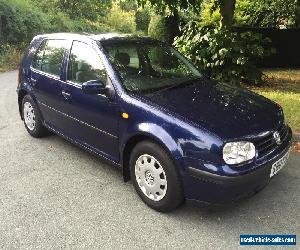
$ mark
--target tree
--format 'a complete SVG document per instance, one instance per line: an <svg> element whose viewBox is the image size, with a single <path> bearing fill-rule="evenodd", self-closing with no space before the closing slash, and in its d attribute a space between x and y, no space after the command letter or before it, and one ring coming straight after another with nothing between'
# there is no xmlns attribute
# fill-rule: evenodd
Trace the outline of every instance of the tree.
<svg viewBox="0 0 300 250"><path fill-rule="evenodd" d="M221 19L221 24L225 27L229 28L232 26L234 13L235 10L236 0L219 0L215 2L220 9Z"/></svg>
<svg viewBox="0 0 300 250"><path fill-rule="evenodd" d="M107 23L113 30L118 31L124 33L134 33L136 30L135 14L134 11L128 11L122 10L120 6L119 6L116 2L112 4L112 7L106 18Z"/></svg>
<svg viewBox="0 0 300 250"><path fill-rule="evenodd" d="M300 0L296 0L295 16L295 25L296 27L300 27Z"/></svg>
<svg viewBox="0 0 300 250"><path fill-rule="evenodd" d="M137 2L134 0L114 0L114 3L118 5L123 10L128 12L131 11L136 11L137 9Z"/></svg>
<svg viewBox="0 0 300 250"><path fill-rule="evenodd" d="M163 14L167 16L172 16L177 13L181 10L191 10L195 13L200 14L202 0L137 0L139 4L143 6L148 2L158 13ZM211 0L214 1L214 9L220 8L221 20L221 25L224 27L230 28L233 22L233 18L235 9L236 0Z"/></svg>
<svg viewBox="0 0 300 250"><path fill-rule="evenodd" d="M106 16L110 9L112 4L112 0L100 0L102 1L96 0L49 0L45 1L35 0L33 1L44 10L58 10L62 12L67 14L72 19L80 18L84 18L95 21L98 17L102 17Z"/></svg>
<svg viewBox="0 0 300 250"><path fill-rule="evenodd" d="M295 24L296 4L295 0L262 0L258 1L246 0L237 0L237 8L236 12L240 17L244 17L244 24L247 25L257 27L280 27L282 24L286 27L293 27Z"/></svg>

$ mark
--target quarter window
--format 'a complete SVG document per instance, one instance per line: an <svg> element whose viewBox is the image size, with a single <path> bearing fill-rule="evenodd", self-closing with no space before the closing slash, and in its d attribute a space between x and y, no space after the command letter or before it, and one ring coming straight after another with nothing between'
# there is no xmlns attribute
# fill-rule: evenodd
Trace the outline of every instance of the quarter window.
<svg viewBox="0 0 300 250"><path fill-rule="evenodd" d="M33 68L37 69L42 71L59 77L61 73L62 62L65 50L68 46L68 42L65 40L45 40L41 45L36 54L34 57L32 64Z"/></svg>
<svg viewBox="0 0 300 250"><path fill-rule="evenodd" d="M36 69L41 70L43 57L45 49L46 43L47 45L47 40L44 40L37 51L34 57L33 56L32 67Z"/></svg>
<svg viewBox="0 0 300 250"><path fill-rule="evenodd" d="M94 49L88 45L82 42L74 41L72 48L68 68L68 75L67 79L70 81L81 84L87 81L94 80L100 80L105 83L107 80L107 76L106 71L104 65L102 61Z"/></svg>

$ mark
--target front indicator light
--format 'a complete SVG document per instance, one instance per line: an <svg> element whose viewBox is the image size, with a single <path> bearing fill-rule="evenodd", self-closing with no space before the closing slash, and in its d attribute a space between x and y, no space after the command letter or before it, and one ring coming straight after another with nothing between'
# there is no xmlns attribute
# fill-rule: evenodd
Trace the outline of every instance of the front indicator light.
<svg viewBox="0 0 300 250"><path fill-rule="evenodd" d="M129 114L127 113L122 113L122 118L127 119L129 118Z"/></svg>

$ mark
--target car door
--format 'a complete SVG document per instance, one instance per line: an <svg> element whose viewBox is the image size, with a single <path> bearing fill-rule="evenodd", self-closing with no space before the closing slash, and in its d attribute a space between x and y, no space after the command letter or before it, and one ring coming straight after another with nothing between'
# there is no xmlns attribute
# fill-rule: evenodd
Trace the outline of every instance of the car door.
<svg viewBox="0 0 300 250"><path fill-rule="evenodd" d="M33 58L31 66L31 83L33 87L35 96L37 100L45 122L52 127L59 128L61 119L59 111L60 111L61 102L62 98L61 97L62 85L63 81L61 80L62 70L62 64L64 56L66 49L70 43L66 40L44 40L41 44L34 57Z"/></svg>
<svg viewBox="0 0 300 250"><path fill-rule="evenodd" d="M64 97L62 104L62 111L65 115L63 122L64 133L82 144L86 145L105 156L111 160L118 162L119 158L118 135L118 121L120 116L119 107L115 99L108 98L108 96L97 94L85 94L82 90L82 84L90 80L100 80L106 84L113 88L110 79L100 56L100 50L94 45L78 41L74 41L70 52L67 73L67 78L63 85L62 93Z"/></svg>

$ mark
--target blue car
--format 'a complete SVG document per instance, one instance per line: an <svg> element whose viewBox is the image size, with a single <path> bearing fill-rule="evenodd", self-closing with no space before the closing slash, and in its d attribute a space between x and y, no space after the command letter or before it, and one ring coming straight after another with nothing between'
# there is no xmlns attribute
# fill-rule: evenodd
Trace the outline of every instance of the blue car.
<svg viewBox="0 0 300 250"><path fill-rule="evenodd" d="M125 181L131 180L140 198L150 207L158 211L165 212L175 209L187 199L198 200L210 203L224 203L233 202L256 193L266 185L275 174L286 164L291 144L292 132L285 122L282 108L277 104L248 90L217 82L207 77L200 72L180 53L168 45L153 39L114 34L105 34L97 35L60 33L36 36L26 51L20 67L17 92L20 115L29 134L34 137L41 137L51 131L92 153L106 160L121 170Z"/></svg>

